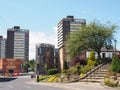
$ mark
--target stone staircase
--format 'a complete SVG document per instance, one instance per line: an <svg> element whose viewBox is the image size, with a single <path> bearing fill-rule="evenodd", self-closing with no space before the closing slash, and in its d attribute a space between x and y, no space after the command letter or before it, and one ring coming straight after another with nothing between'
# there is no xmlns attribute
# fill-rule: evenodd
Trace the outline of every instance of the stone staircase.
<svg viewBox="0 0 120 90"><path fill-rule="evenodd" d="M101 83L104 79L105 75L106 77L106 73L107 73L110 66L110 64L106 64L102 65L98 67L97 67L86 74L86 76L81 79L80 78L80 82L88 82Z"/></svg>

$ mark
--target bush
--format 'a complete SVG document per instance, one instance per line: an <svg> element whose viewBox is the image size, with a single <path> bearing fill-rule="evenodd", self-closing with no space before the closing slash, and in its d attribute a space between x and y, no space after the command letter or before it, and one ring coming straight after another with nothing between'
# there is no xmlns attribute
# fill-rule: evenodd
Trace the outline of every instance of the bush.
<svg viewBox="0 0 120 90"><path fill-rule="evenodd" d="M116 54L115 54L112 60L112 62L110 67L110 71L115 72L120 72L120 60Z"/></svg>
<svg viewBox="0 0 120 90"><path fill-rule="evenodd" d="M70 67L67 71L68 74L75 74L77 72L75 68L76 67Z"/></svg>
<svg viewBox="0 0 120 90"><path fill-rule="evenodd" d="M67 70L68 68L67 61L64 61L63 68L63 70Z"/></svg>
<svg viewBox="0 0 120 90"><path fill-rule="evenodd" d="M79 63L76 65L77 73L80 74L80 70L81 68Z"/></svg>
<svg viewBox="0 0 120 90"><path fill-rule="evenodd" d="M86 73L95 67L93 66L86 65L86 67L85 65L82 69L81 67L81 71L82 73Z"/></svg>
<svg viewBox="0 0 120 90"><path fill-rule="evenodd" d="M84 73L82 73L78 76L83 77L84 75Z"/></svg>
<svg viewBox="0 0 120 90"><path fill-rule="evenodd" d="M58 76L52 75L53 76L49 76L47 82L58 82L59 79Z"/></svg>
<svg viewBox="0 0 120 90"><path fill-rule="evenodd" d="M46 80L46 76L40 76L39 79L39 81L43 81Z"/></svg>
<svg viewBox="0 0 120 90"><path fill-rule="evenodd" d="M94 52L92 51L91 50L89 57L88 56L88 61L87 65L92 66L96 66L97 65L97 61L96 61Z"/></svg>
<svg viewBox="0 0 120 90"><path fill-rule="evenodd" d="M56 68L52 69L49 69L48 71L48 75L53 75L58 73L60 71Z"/></svg>
<svg viewBox="0 0 120 90"><path fill-rule="evenodd" d="M119 83L118 81L114 81L109 79L110 78L105 78L104 81L105 85L109 86L110 87L117 87Z"/></svg>
<svg viewBox="0 0 120 90"><path fill-rule="evenodd" d="M112 59L108 57L104 58L102 58L101 61L103 63L111 63L112 61Z"/></svg>

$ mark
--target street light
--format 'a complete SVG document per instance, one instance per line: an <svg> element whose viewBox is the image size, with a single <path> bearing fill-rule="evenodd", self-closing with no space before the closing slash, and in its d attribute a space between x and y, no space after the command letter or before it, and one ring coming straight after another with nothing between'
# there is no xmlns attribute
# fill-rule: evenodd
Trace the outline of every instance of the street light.
<svg viewBox="0 0 120 90"><path fill-rule="evenodd" d="M114 39L115 47L115 53L116 51L116 45L117 41L118 40Z"/></svg>
<svg viewBox="0 0 120 90"><path fill-rule="evenodd" d="M37 64L36 75L37 73L37 82L39 82L39 64Z"/></svg>

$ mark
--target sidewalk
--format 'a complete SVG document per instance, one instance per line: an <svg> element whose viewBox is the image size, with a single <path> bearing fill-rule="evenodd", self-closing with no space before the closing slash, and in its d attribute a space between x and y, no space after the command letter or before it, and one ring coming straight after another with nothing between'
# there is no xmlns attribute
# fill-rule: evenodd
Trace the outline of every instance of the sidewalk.
<svg viewBox="0 0 120 90"><path fill-rule="evenodd" d="M33 84L38 84L43 86L47 86L54 87L63 88L67 90L120 90L120 88L113 88L105 86L103 86L98 83L92 83L82 82L68 83L50 83L46 82L48 83L44 82L38 82L38 83L34 81L30 81L32 82L28 82L26 83Z"/></svg>

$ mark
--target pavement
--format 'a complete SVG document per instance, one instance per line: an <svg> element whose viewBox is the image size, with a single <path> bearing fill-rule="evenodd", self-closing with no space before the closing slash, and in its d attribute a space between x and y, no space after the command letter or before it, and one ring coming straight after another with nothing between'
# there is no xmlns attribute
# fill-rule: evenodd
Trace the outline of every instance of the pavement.
<svg viewBox="0 0 120 90"><path fill-rule="evenodd" d="M27 82L25 83L34 84L39 84L43 86L57 87L67 90L120 90L120 87L113 87L115 88L105 86L99 83L94 83L86 82L82 82L68 83L55 83L41 82L36 82L34 79L33 81Z"/></svg>

